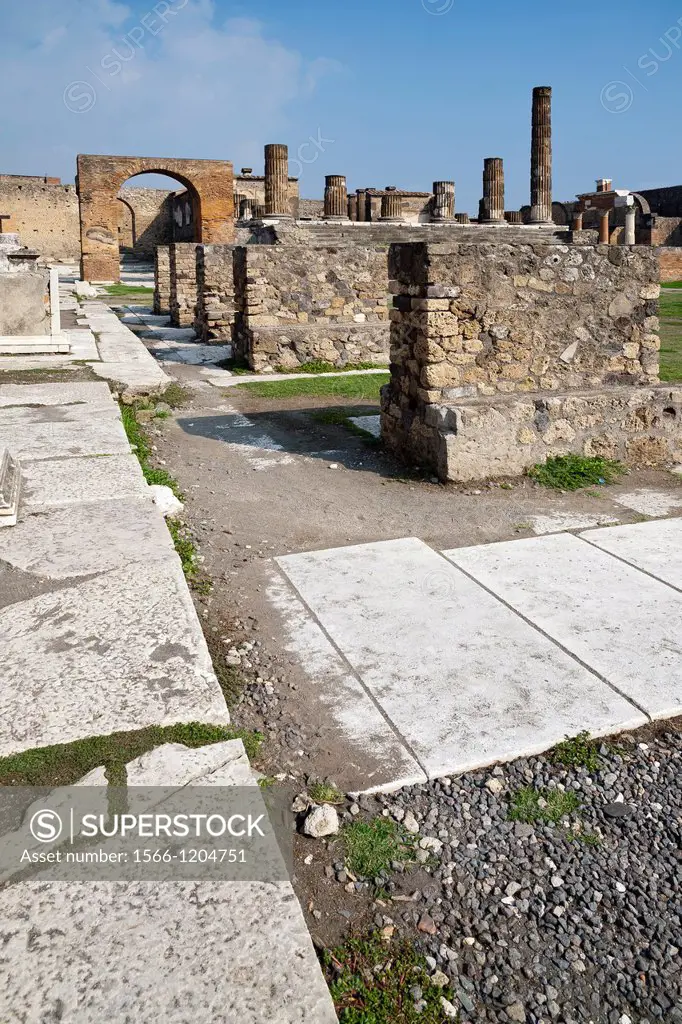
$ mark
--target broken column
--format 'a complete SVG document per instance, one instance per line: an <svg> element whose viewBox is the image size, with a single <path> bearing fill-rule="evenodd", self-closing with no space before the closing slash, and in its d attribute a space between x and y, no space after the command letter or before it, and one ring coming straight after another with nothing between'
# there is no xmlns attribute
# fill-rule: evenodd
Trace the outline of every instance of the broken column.
<svg viewBox="0 0 682 1024"><path fill-rule="evenodd" d="M533 91L532 116L531 178L531 201L530 224L552 224L552 151L551 128L551 87L535 87Z"/></svg>
<svg viewBox="0 0 682 1024"><path fill-rule="evenodd" d="M348 201L346 180L345 176L335 175L328 175L325 179L324 208L324 220L331 221L346 221L348 217Z"/></svg>
<svg viewBox="0 0 682 1024"><path fill-rule="evenodd" d="M523 214L519 211L505 211L504 217L508 224L523 225Z"/></svg>
<svg viewBox="0 0 682 1024"><path fill-rule="evenodd" d="M468 213L455 213L454 218L455 222L461 224L466 225L470 225L470 218Z"/></svg>
<svg viewBox="0 0 682 1024"><path fill-rule="evenodd" d="M267 144L265 148L265 195L266 217L271 218L291 218L288 189L288 146L281 144Z"/></svg>
<svg viewBox="0 0 682 1024"><path fill-rule="evenodd" d="M364 189L357 189L357 220L360 222L364 222L368 220L367 213L367 191Z"/></svg>
<svg viewBox="0 0 682 1024"><path fill-rule="evenodd" d="M486 224L505 223L504 212L504 180L503 161L500 157L484 159L482 214L481 221Z"/></svg>
<svg viewBox="0 0 682 1024"><path fill-rule="evenodd" d="M352 195L348 196L348 200L347 204L348 208L348 219L354 222L358 220L358 198L356 193Z"/></svg>
<svg viewBox="0 0 682 1024"><path fill-rule="evenodd" d="M390 188L385 191L381 199L381 215L380 220L384 222L401 222L403 218L402 213L402 198L395 188Z"/></svg>
<svg viewBox="0 0 682 1024"><path fill-rule="evenodd" d="M438 221L453 220L455 209L455 185L454 181L435 181L433 184L434 197L433 202L433 220Z"/></svg>

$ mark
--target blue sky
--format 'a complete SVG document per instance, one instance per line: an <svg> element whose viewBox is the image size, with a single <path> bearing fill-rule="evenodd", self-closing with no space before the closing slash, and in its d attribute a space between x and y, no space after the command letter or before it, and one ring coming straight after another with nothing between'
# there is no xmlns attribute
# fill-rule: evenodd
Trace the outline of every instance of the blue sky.
<svg viewBox="0 0 682 1024"><path fill-rule="evenodd" d="M72 182L77 152L220 158L261 171L264 142L286 142L305 197L321 196L325 173L346 173L350 187L395 185L427 191L435 178L456 179L458 210L477 211L484 156L505 158L508 209L528 202L531 89L535 85L554 86L554 198L560 200L592 188L595 177L612 177L617 187L640 188L682 183L682 143L678 129L682 55L682 2L630 0L518 0L347 0L343 3L320 0L66 0L1 0L3 104L0 109L0 172L50 174Z"/></svg>

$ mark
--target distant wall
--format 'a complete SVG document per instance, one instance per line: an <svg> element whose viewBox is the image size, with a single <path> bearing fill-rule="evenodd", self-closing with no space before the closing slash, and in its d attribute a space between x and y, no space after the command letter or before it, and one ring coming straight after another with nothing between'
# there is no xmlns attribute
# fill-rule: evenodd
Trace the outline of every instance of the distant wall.
<svg viewBox="0 0 682 1024"><path fill-rule="evenodd" d="M660 248L658 251L662 282L678 281L682 280L682 248Z"/></svg>
<svg viewBox="0 0 682 1024"><path fill-rule="evenodd" d="M637 193L644 197L650 205L652 214L659 214L663 217L682 217L682 186L671 186L661 188L645 190L641 190Z"/></svg>

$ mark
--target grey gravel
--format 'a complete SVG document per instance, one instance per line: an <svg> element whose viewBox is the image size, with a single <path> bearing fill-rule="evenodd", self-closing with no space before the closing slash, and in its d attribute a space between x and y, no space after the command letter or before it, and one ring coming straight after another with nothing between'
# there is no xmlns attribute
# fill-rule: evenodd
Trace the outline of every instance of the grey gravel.
<svg viewBox="0 0 682 1024"><path fill-rule="evenodd" d="M523 1021L535 1024L616 1024L629 1018L631 1024L682 1024L682 735L679 720L655 738L620 737L615 744L600 744L600 769L591 774L584 768L567 769L541 756L377 797L377 807L444 845L430 844L428 863L419 866L418 899L413 902L396 901L390 908L394 920L417 935L422 949L450 979L462 1022ZM513 822L509 817L512 793L528 785L543 790L562 788L575 791L582 803L578 810L559 824ZM387 882L388 891L410 892L410 873ZM436 925L435 935L416 929L426 916Z"/></svg>

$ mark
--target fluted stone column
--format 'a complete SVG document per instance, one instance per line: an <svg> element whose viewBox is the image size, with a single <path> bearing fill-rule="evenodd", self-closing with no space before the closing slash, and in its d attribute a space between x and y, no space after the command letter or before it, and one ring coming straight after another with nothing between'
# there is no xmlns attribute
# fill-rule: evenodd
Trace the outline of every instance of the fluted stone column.
<svg viewBox="0 0 682 1024"><path fill-rule="evenodd" d="M384 193L381 200L381 215L380 220L387 222L399 222L403 220L402 211L402 197L397 192L392 191Z"/></svg>
<svg viewBox="0 0 682 1024"><path fill-rule="evenodd" d="M610 209L600 209L599 212L600 219L599 224L599 244L610 244Z"/></svg>
<svg viewBox="0 0 682 1024"><path fill-rule="evenodd" d="M324 220L337 221L344 221L348 219L348 201L346 180L345 176L335 175L328 175L325 179L324 208Z"/></svg>
<svg viewBox="0 0 682 1024"><path fill-rule="evenodd" d="M500 157L484 159L483 183L482 222L488 224L505 223L504 216L504 180L503 161Z"/></svg>
<svg viewBox="0 0 682 1024"><path fill-rule="evenodd" d="M531 203L530 224L552 224L552 149L551 126L551 87L543 87L533 89L532 118L531 170Z"/></svg>
<svg viewBox="0 0 682 1024"><path fill-rule="evenodd" d="M354 222L358 220L358 199L357 194L348 195L348 219Z"/></svg>
<svg viewBox="0 0 682 1024"><path fill-rule="evenodd" d="M509 223L515 225L523 225L523 214L519 211L506 211L504 215L505 220Z"/></svg>
<svg viewBox="0 0 682 1024"><path fill-rule="evenodd" d="M261 220L265 218L267 213L267 207L263 204L254 204L253 209L253 218Z"/></svg>
<svg viewBox="0 0 682 1024"><path fill-rule="evenodd" d="M454 217L455 223L470 225L470 218L468 213L455 213Z"/></svg>
<svg viewBox="0 0 682 1024"><path fill-rule="evenodd" d="M357 205L358 211L357 220L360 222L364 222L368 220L367 211L367 191L364 189L357 189Z"/></svg>
<svg viewBox="0 0 682 1024"><path fill-rule="evenodd" d="M633 205L626 208L625 223L625 232L624 245L636 245L636 209Z"/></svg>
<svg viewBox="0 0 682 1024"><path fill-rule="evenodd" d="M253 215L252 210L252 205L251 201L247 196L241 199L239 207L239 220L251 220Z"/></svg>
<svg viewBox="0 0 682 1024"><path fill-rule="evenodd" d="M270 144L265 146L265 195L266 217L271 218L291 218L288 190L288 146L280 144Z"/></svg>
<svg viewBox="0 0 682 1024"><path fill-rule="evenodd" d="M452 181L435 181L433 185L434 198L433 203L433 221L443 221L450 220L454 217L455 207L455 183Z"/></svg>
<svg viewBox="0 0 682 1024"><path fill-rule="evenodd" d="M234 196L234 203L235 217L240 218L241 216L241 209L242 203L248 198L243 194L239 194L237 192Z"/></svg>

